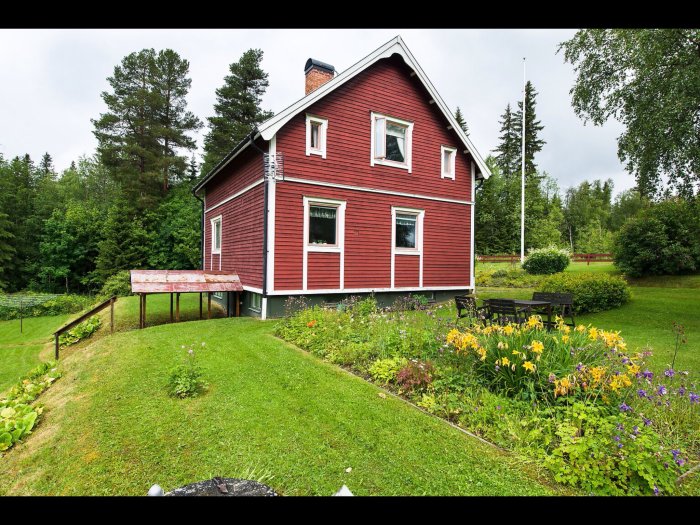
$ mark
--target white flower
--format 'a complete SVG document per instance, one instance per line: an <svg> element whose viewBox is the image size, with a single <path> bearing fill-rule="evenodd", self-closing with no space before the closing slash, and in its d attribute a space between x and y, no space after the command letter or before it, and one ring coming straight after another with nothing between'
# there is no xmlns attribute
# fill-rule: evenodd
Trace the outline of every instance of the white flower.
<svg viewBox="0 0 700 525"><path fill-rule="evenodd" d="M204 342L202 342L201 345L203 347L207 344Z"/></svg>
<svg viewBox="0 0 700 525"><path fill-rule="evenodd" d="M185 345L181 345L181 348L184 349L185 347Z"/></svg>

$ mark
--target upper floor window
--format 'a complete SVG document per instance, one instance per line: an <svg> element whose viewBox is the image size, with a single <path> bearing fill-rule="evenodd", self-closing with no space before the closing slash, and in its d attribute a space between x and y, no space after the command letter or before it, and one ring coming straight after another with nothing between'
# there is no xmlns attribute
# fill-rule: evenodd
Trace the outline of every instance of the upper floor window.
<svg viewBox="0 0 700 525"><path fill-rule="evenodd" d="M384 115L372 113L372 144L371 165L378 164L394 166L406 169L411 172L411 153L413 123Z"/></svg>
<svg viewBox="0 0 700 525"><path fill-rule="evenodd" d="M326 159L326 139L328 123L328 120L310 115L306 115L306 155L319 155Z"/></svg>
<svg viewBox="0 0 700 525"><path fill-rule="evenodd" d="M456 155L457 151L456 148L445 146L441 146L441 178L447 178L455 180L455 173Z"/></svg>
<svg viewBox="0 0 700 525"><path fill-rule="evenodd" d="M222 223L222 217L218 215L218 217L211 219L212 240L211 245L211 254L221 254L221 245Z"/></svg>

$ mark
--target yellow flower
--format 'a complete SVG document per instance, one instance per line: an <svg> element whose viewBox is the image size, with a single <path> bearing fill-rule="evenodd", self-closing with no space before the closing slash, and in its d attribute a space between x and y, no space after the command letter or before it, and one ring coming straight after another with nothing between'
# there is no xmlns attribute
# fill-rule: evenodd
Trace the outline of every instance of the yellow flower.
<svg viewBox="0 0 700 525"><path fill-rule="evenodd" d="M598 330L594 327L593 327L588 330L589 337L592 341L593 340L597 339L599 334Z"/></svg>
<svg viewBox="0 0 700 525"><path fill-rule="evenodd" d="M510 360L506 357L502 357L504 358L501 358L501 364L504 366L506 366L510 364Z"/></svg>
<svg viewBox="0 0 700 525"><path fill-rule="evenodd" d="M564 324L560 330L564 332L565 334L569 334L571 330L570 326Z"/></svg>
<svg viewBox="0 0 700 525"><path fill-rule="evenodd" d="M512 353L512 355L520 355L520 352L516 350L513 350Z"/></svg>
<svg viewBox="0 0 700 525"><path fill-rule="evenodd" d="M513 326L512 326L509 324L503 328L503 332L507 335L509 336L513 334L514 330Z"/></svg>
<svg viewBox="0 0 700 525"><path fill-rule="evenodd" d="M542 342L535 340L532 343L532 351L537 354L539 354L543 352L544 346Z"/></svg>
<svg viewBox="0 0 700 525"><path fill-rule="evenodd" d="M601 381L605 374L605 368L603 367L595 367L591 369L590 368L590 373L593 380L594 385L595 384Z"/></svg>
<svg viewBox="0 0 700 525"><path fill-rule="evenodd" d="M578 332L585 332L586 330L586 326L584 325L578 325L575 330Z"/></svg>
<svg viewBox="0 0 700 525"><path fill-rule="evenodd" d="M535 366L531 361L525 361L522 366L528 371L530 372L534 372L536 368L536 364Z"/></svg>
<svg viewBox="0 0 700 525"><path fill-rule="evenodd" d="M638 365L634 364L630 364L629 366L628 364L628 371L631 375L635 375L640 372L640 368Z"/></svg>
<svg viewBox="0 0 700 525"><path fill-rule="evenodd" d="M541 329L543 328L543 324L539 315L534 315L530 316L527 322L527 327L535 329L536 328Z"/></svg>
<svg viewBox="0 0 700 525"><path fill-rule="evenodd" d="M569 343L570 339L570 336L568 335L562 335L562 342L565 343Z"/></svg>
<svg viewBox="0 0 700 525"><path fill-rule="evenodd" d="M483 361L485 360L487 354L486 349L482 347L478 347L476 350L480 357L480 360Z"/></svg>

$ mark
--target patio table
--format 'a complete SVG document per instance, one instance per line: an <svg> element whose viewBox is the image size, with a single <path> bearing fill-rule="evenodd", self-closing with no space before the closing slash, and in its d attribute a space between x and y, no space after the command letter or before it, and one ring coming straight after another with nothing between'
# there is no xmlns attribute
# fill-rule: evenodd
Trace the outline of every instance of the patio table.
<svg viewBox="0 0 700 525"><path fill-rule="evenodd" d="M547 328L550 329L552 325L552 303L548 301L538 300L512 299L513 298L496 298L494 299L513 300L516 306L527 307L535 307L539 306L546 307L547 311Z"/></svg>

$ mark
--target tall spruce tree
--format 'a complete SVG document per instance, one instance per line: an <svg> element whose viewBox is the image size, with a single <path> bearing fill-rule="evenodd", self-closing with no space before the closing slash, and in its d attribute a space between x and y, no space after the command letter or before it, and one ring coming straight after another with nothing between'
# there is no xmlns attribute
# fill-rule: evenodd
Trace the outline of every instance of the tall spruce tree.
<svg viewBox="0 0 700 525"><path fill-rule="evenodd" d="M230 74L225 77L223 86L216 90L217 101L214 106L215 115L208 118L210 129L204 139L204 155L201 174L206 174L248 134L254 126L272 116L272 112L260 110L261 99L269 84L268 75L260 66L264 51L257 49L250 49L242 54L240 59L229 66Z"/></svg>
<svg viewBox="0 0 700 525"><path fill-rule="evenodd" d="M183 172L186 163L184 158L177 154L178 149L193 150L196 143L186 134L201 127L199 120L186 110L186 96L191 82L187 77L190 64L170 49L157 53L152 49L145 49L125 56L120 65L115 66L113 76L107 78L112 92L103 92L102 97L109 110L93 122L95 128L94 133L98 141L98 153L100 160L110 171L111 176L120 184L127 199L141 209L153 207L167 192L172 170Z"/></svg>
<svg viewBox="0 0 700 525"><path fill-rule="evenodd" d="M526 107L525 124L525 169L526 179L532 178L537 176L537 167L534 158L535 154L542 150L543 145L547 142L539 138L539 134L544 128L540 121L536 120L536 99L537 93L532 83L528 81L525 88L525 103ZM521 100L518 103L518 110L514 116L514 130L520 141L522 140L522 108L523 104ZM521 170L522 154L521 146L518 150L518 164Z"/></svg>
<svg viewBox="0 0 700 525"><path fill-rule="evenodd" d="M12 225L7 214L0 212L0 291L4 290L9 285L9 276L6 275L6 269L11 263L14 258L16 252L13 244L14 236L12 232Z"/></svg>
<svg viewBox="0 0 700 525"><path fill-rule="evenodd" d="M518 172L521 153L519 134L516 132L515 121L516 115L513 114L509 103L499 122L501 124L499 140L499 146L493 151L496 153L495 159L500 171L504 177L510 177Z"/></svg>
<svg viewBox="0 0 700 525"><path fill-rule="evenodd" d="M460 126L463 131L469 136L469 132L467 123L464 119L463 115L459 106L457 106L455 113L455 119Z"/></svg>

